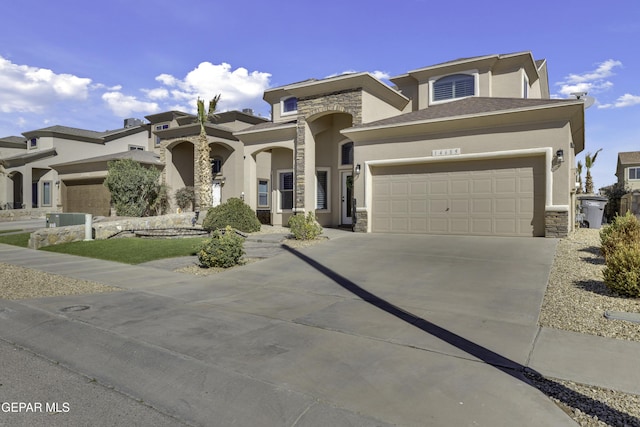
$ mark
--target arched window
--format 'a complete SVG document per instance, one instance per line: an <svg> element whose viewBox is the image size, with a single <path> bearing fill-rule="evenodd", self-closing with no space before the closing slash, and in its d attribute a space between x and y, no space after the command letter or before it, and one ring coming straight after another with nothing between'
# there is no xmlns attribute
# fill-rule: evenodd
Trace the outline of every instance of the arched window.
<svg viewBox="0 0 640 427"><path fill-rule="evenodd" d="M433 101L441 101L464 97L475 96L475 78L473 75L463 74L455 74L438 79L433 84L433 92L432 97Z"/></svg>

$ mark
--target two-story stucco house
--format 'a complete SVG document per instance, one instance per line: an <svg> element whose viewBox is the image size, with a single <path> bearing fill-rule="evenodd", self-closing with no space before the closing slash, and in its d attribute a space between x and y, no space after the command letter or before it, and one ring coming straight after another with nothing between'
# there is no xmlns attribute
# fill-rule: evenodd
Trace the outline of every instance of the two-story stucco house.
<svg viewBox="0 0 640 427"><path fill-rule="evenodd" d="M390 79L395 86L389 86L367 73L356 73L318 80L312 79L267 90L263 97L272 107L272 120L233 133L244 145L245 200L258 212L268 215L272 224L286 224L292 214L314 211L323 226L351 225L355 231L370 232L453 234L512 236L563 236L574 227L575 155L584 149L584 107L582 101L549 99L546 61L536 61L530 52L461 59L418 69Z"/></svg>
<svg viewBox="0 0 640 427"><path fill-rule="evenodd" d="M640 151L636 151L632 152L622 152L618 153L618 158L617 162L616 175L619 184L630 191L640 190Z"/></svg>
<svg viewBox="0 0 640 427"><path fill-rule="evenodd" d="M106 200L107 210L94 207L96 199L105 198L93 190L100 189L106 172L100 178L91 170L76 171L76 175L61 176L55 168L57 163L81 162L94 156L123 152L130 150L145 150L148 143L148 131L141 121L130 123L126 122L124 128L110 131L99 132L56 125L23 133L23 137L11 137L2 139L6 142L21 143L20 148L0 157L3 170L0 176L0 201L12 209L34 209L38 211L77 211L103 215L108 214L109 198L107 193Z"/></svg>
<svg viewBox="0 0 640 427"><path fill-rule="evenodd" d="M640 150L633 152L622 152L618 153L618 158L616 171L616 175L618 179L618 184L622 186L628 193L621 197L620 204L619 214L624 215L628 210L640 217Z"/></svg>

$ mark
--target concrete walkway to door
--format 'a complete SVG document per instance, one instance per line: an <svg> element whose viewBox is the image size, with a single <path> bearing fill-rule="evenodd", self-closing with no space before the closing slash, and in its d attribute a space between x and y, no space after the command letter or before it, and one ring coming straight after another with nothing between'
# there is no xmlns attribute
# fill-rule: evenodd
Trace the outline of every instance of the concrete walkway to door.
<svg viewBox="0 0 640 427"><path fill-rule="evenodd" d="M549 239L433 236L368 235L346 233L323 244L300 250L288 250L277 256L210 277L193 277L149 267L132 266L0 245L1 261L124 288L124 292L0 302L0 338L24 347L145 402L158 411L190 424L201 425L521 425L576 425L550 399L527 382L523 373L527 367L546 375L640 394L640 377L633 368L640 345L538 328L537 319L557 241ZM618 355L617 364L599 365L614 350Z"/></svg>

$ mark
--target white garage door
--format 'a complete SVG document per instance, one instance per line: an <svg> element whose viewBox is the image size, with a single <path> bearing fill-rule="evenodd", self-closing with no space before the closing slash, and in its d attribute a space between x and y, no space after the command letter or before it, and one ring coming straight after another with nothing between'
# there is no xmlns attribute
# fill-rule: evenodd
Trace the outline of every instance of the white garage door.
<svg viewBox="0 0 640 427"><path fill-rule="evenodd" d="M372 168L373 192L372 221L372 232L516 236L544 236L544 163L542 157L524 157L526 158L473 161L378 167Z"/></svg>

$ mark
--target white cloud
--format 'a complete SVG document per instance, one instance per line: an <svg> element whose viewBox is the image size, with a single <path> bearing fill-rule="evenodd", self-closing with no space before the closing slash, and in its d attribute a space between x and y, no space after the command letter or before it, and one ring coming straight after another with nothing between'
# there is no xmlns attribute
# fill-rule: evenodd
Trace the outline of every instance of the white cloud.
<svg viewBox="0 0 640 427"><path fill-rule="evenodd" d="M389 73L382 71L376 70L371 73L373 76L380 80L387 80L391 77Z"/></svg>
<svg viewBox="0 0 640 427"><path fill-rule="evenodd" d="M604 104L598 105L598 109L618 108L629 107L629 106L640 105L640 96L629 94L624 94L617 99L615 103Z"/></svg>
<svg viewBox="0 0 640 427"><path fill-rule="evenodd" d="M91 79L78 77L70 74L56 74L52 70L24 65L15 64L0 55L0 112L6 113L19 112L35 113L44 111L47 107L63 100L87 100Z"/></svg>
<svg viewBox="0 0 640 427"><path fill-rule="evenodd" d="M221 110L241 109L246 107L257 108L262 102L263 92L268 88L271 74L257 71L249 72L246 68L240 67L233 70L229 63L214 64L207 62L202 62L182 79L169 74L160 74L154 79L165 87L143 90L150 99L172 101L175 108L190 111L195 110L196 101L198 97L208 100L221 93L220 106Z"/></svg>
<svg viewBox="0 0 640 427"><path fill-rule="evenodd" d="M119 92L107 92L102 95L102 99L106 102L107 106L113 111L113 113L120 117L130 117L134 115L133 113L151 114L160 111L160 107L157 103L153 102L140 101L136 97L123 94Z"/></svg>
<svg viewBox="0 0 640 427"><path fill-rule="evenodd" d="M585 74L571 74L566 77L566 81L571 84L585 83L589 83L595 81L601 80L614 75L613 68L618 67L622 67L622 63L619 61L610 59L599 64L596 70L584 73Z"/></svg>

